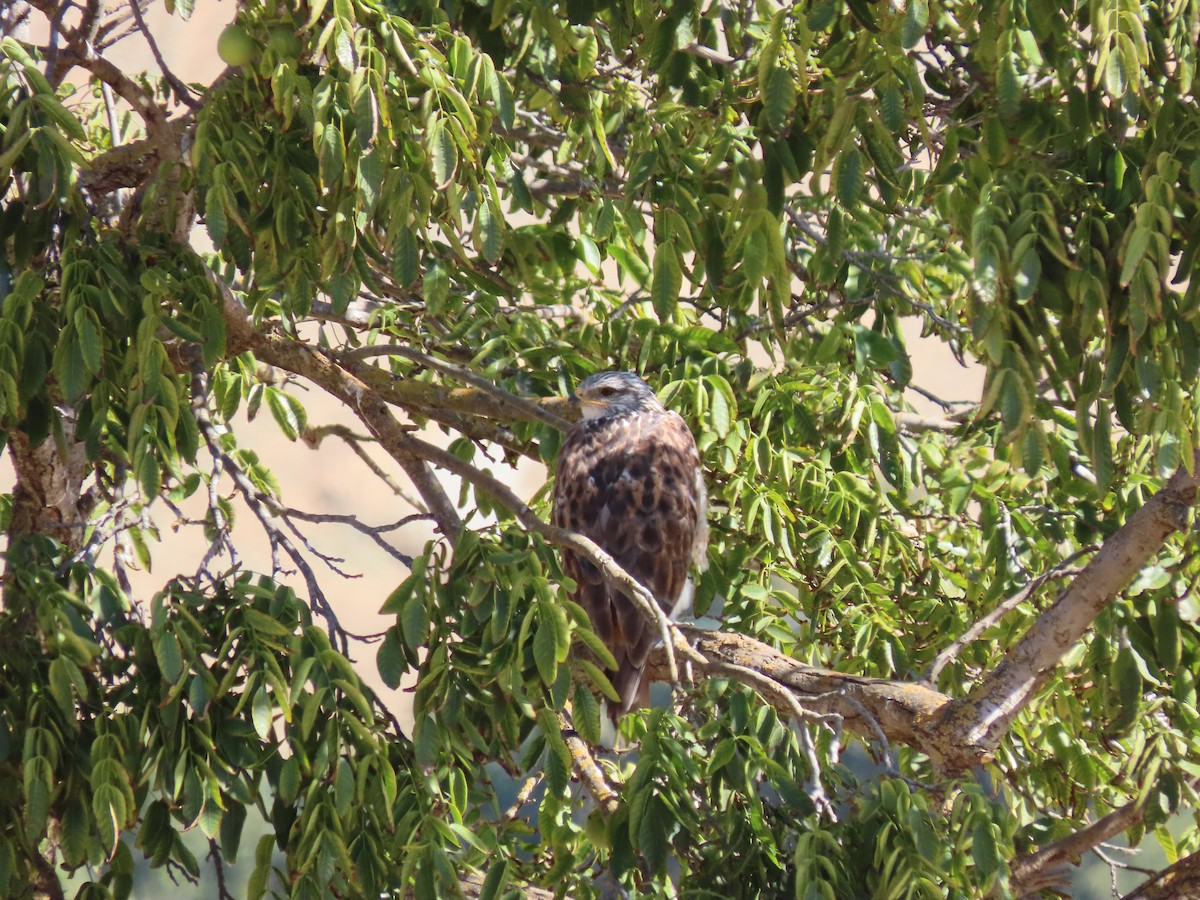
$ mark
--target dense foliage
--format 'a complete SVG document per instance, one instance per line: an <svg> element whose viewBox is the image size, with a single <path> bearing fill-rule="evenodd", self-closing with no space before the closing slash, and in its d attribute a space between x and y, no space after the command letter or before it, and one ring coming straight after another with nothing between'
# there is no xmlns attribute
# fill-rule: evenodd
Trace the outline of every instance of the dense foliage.
<svg viewBox="0 0 1200 900"><path fill-rule="evenodd" d="M696 431L708 478L713 536L696 610L801 662L969 698L1081 567L1179 467L1191 473L1196 436L1200 111L1193 96L1200 3L1133 2L679 3L603 0L242 2L220 50L233 65L210 87L118 68L123 12L40 0L31 15L55 21L57 41L39 46L10 12L0 60L0 417L16 469L0 625L0 797L0 895L52 894L61 874L87 868L83 897L129 897L135 854L196 878L202 867L180 833L196 825L228 862L255 807L271 825L255 849L250 896L450 896L481 872L485 897L533 884L582 898L615 881L636 895L835 897L1014 896L1038 889L1018 863L1116 809L1132 843L1153 831L1173 862L1200 847L1194 789L1200 770L1195 533L1169 539L1131 585L1115 582L1087 631L1019 704L1003 742L968 769L874 721L865 737L826 712L798 722L742 672L706 670L668 705L624 719L621 752L603 751L597 641L562 589L545 492L527 509L504 488L508 464L524 456L551 464L561 442L561 394L599 368L639 370ZM270 468L236 443L238 412L267 409L292 441L308 426L301 400L260 363L333 394L362 420L440 529L382 608L395 622L377 648L384 681L419 672L413 734L405 735L354 672L301 538L287 537ZM988 373L981 402L933 421L910 414L906 396L948 393L913 367L900 325L906 318ZM190 496L207 497L205 567L133 597L123 567L154 554L155 522ZM295 575L238 571L234 516L258 520ZM1012 599L986 630L939 658L976 623ZM463 478L461 495L448 498L429 466ZM428 422L442 427L446 451L412 435Z"/></svg>

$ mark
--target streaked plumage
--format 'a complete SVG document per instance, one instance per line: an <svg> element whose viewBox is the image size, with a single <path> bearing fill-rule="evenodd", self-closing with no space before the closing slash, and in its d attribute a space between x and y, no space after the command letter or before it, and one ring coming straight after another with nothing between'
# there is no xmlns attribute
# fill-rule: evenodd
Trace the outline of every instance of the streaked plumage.
<svg viewBox="0 0 1200 900"><path fill-rule="evenodd" d="M706 563L707 528L705 486L695 439L680 415L663 407L650 387L634 373L605 371L583 380L575 392L585 417L569 433L558 456L553 503L553 523L591 538L652 593L661 607L674 616L690 603L689 563L702 570ZM596 567L577 553L563 549L563 569L578 585L572 597L588 613L595 631L615 657L619 668L609 676L622 701L617 708L610 705L609 714L615 720L628 710L647 705L648 685L641 683L645 660L659 633L621 592L607 585Z"/></svg>

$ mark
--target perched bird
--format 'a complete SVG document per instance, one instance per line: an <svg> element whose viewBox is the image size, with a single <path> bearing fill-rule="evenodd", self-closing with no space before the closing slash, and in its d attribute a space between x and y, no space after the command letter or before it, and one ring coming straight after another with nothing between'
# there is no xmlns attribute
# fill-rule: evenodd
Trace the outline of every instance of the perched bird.
<svg viewBox="0 0 1200 900"><path fill-rule="evenodd" d="M611 371L594 374L580 383L571 399L581 407L583 418L570 430L557 459L552 518L554 524L589 537L653 595L660 606L673 618L690 604L692 589L686 573L690 563L702 571L707 563L706 491L695 439L680 414L665 408L648 385L632 372ZM646 660L659 632L618 589L606 583L597 567L577 552L563 548L563 569L578 585L572 597L589 615L594 631L614 655L618 669L609 675L621 702L608 710L614 723L628 710L648 706L649 686L641 681Z"/></svg>

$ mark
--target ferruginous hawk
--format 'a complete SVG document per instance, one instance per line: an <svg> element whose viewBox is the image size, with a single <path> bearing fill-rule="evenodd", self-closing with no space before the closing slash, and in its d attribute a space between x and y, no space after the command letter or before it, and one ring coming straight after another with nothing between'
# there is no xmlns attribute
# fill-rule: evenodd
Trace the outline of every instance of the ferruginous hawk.
<svg viewBox="0 0 1200 900"><path fill-rule="evenodd" d="M580 383L572 399L580 404L584 418L571 429L558 456L553 499L553 524L588 536L649 591L672 618L690 604L692 590L686 574L690 563L703 570L707 562L706 492L696 442L681 415L662 406L652 389L636 374L612 370L592 375ZM614 723L627 711L648 705L649 686L641 681L646 659L659 633L626 596L606 582L598 569L582 555L563 547L563 569L578 585L572 597L588 613L595 633L607 645L619 667L609 675L621 701L608 707Z"/></svg>

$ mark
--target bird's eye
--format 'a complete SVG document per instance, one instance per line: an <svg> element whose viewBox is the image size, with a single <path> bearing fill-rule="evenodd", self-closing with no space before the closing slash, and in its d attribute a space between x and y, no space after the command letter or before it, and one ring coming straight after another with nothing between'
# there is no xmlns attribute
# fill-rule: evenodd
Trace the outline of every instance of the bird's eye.
<svg viewBox="0 0 1200 900"><path fill-rule="evenodd" d="M616 389L610 386L606 386L598 389L598 393L603 397L611 397L615 395Z"/></svg>

